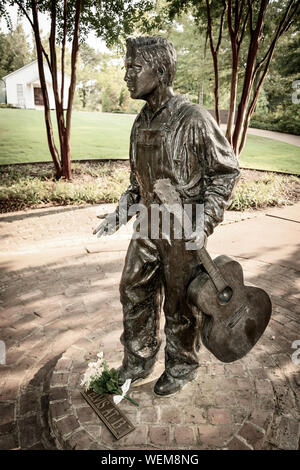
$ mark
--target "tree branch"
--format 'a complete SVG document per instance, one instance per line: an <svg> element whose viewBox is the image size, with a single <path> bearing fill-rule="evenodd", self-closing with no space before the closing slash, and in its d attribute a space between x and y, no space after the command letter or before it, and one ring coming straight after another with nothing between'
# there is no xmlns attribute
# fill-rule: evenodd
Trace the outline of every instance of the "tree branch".
<svg viewBox="0 0 300 470"><path fill-rule="evenodd" d="M22 11L23 13L26 17L30 23L32 27L33 31L34 30L34 26L33 22L28 14L26 10L23 6L19 1L17 1L15 2Z"/></svg>
<svg viewBox="0 0 300 470"><path fill-rule="evenodd" d="M61 71L62 75L61 88L61 101L62 107L63 109L64 97L64 72L65 66L64 68L65 48L66 41L67 27L67 0L64 0L63 22L63 38L62 42L61 63Z"/></svg>
<svg viewBox="0 0 300 470"><path fill-rule="evenodd" d="M223 27L224 23L224 17L226 12L227 6L226 1L224 0L223 3L223 10L222 12L220 25L219 34L218 42L216 48L216 53L218 53L220 46L222 38Z"/></svg>
<svg viewBox="0 0 300 470"><path fill-rule="evenodd" d="M48 93L43 63L43 56L42 47L39 29L38 11L37 4L37 0L31 0L31 5L33 20L33 29L35 37L36 46L37 52L37 57L39 73L40 82L43 96L44 106L44 110L46 127L48 143L49 149L56 169L56 173L57 177L61 177L61 167L58 152L55 144L52 125Z"/></svg>
<svg viewBox="0 0 300 470"><path fill-rule="evenodd" d="M49 41L51 58L52 72L51 70L52 78L53 90L55 102L55 107L59 138L60 142L61 154L61 159L63 163L64 147L64 130L65 132L64 123L63 108L60 99L58 88L58 79L56 47L56 20L57 16L56 5L56 0L51 0L51 25Z"/></svg>
<svg viewBox="0 0 300 470"><path fill-rule="evenodd" d="M33 22L28 14L26 10L23 6L19 1L16 1L16 3L20 9L26 17L28 20L33 30L34 31L35 31L35 27ZM51 66L48 54L46 52L42 44L41 43L42 53L43 53L45 57L50 70L51 72Z"/></svg>
<svg viewBox="0 0 300 470"><path fill-rule="evenodd" d="M235 27L235 35L238 28L238 21L239 13L238 2L239 1L235 0L235 9L234 7L235 13L234 17ZM243 2L243 0L242 0L242 4Z"/></svg>
<svg viewBox="0 0 300 470"><path fill-rule="evenodd" d="M209 0L206 0L207 13L207 17L208 21L207 26L208 35L210 40L210 46L213 53L215 53L215 49L213 44L212 29L212 22L211 17Z"/></svg>
<svg viewBox="0 0 300 470"><path fill-rule="evenodd" d="M248 8L243 24L240 39L237 41L238 47L239 50L244 37L250 13L250 9Z"/></svg>
<svg viewBox="0 0 300 470"><path fill-rule="evenodd" d="M75 88L76 82L76 66L78 54L79 46L80 21L81 13L82 0L76 0L75 9L75 19L73 39L72 45L71 68L71 80L69 88L68 105L66 117L65 140L64 139L65 150L64 175L69 178L71 177L70 159L70 139L71 121L72 107Z"/></svg>
<svg viewBox="0 0 300 470"><path fill-rule="evenodd" d="M219 103L218 80L218 50L214 48L212 30L212 22L210 8L209 0L206 0L207 16L207 29L210 42L210 47L212 55L213 61L214 72L215 82L214 92L215 100L215 118L218 124L220 123L219 110ZM220 36L219 34L219 38L220 40Z"/></svg>
<svg viewBox="0 0 300 470"><path fill-rule="evenodd" d="M232 25L232 0L229 0L228 3L228 12L227 16L228 20L228 24L229 32L231 37L234 37L234 33Z"/></svg>
<svg viewBox="0 0 300 470"><path fill-rule="evenodd" d="M242 0L241 2L240 9L238 15L238 26L237 30L239 30L241 22L243 12L245 4L245 0Z"/></svg>
<svg viewBox="0 0 300 470"><path fill-rule="evenodd" d="M299 5L299 1L297 2L298 4L291 15L289 17L289 13L293 3L294 3L294 0L291 0L279 24L276 32L272 42L266 54L263 59L259 64L259 67L256 67L254 74L254 79L263 63L266 61L263 72L253 93L253 97L247 110L243 126L241 141L239 147L239 153L242 151L245 143L246 135L250 120L251 116L252 116L256 106L260 91L265 79L275 48L280 36L282 35L285 30L286 25L285 22L287 21L291 21L293 15L295 15L297 11Z"/></svg>
<svg viewBox="0 0 300 470"><path fill-rule="evenodd" d="M248 5L248 9L250 18L249 27L250 25L250 33L252 37L254 33L253 22L253 15L252 4L251 0L247 0Z"/></svg>
<svg viewBox="0 0 300 470"><path fill-rule="evenodd" d="M281 19L276 31L275 35L265 55L257 64L254 71L254 75L257 75L258 72L261 67L268 58L270 54L272 54L276 44L280 36L286 31L286 27L291 25L287 22L292 22L292 17L296 14L298 6L299 6L300 2L298 1L295 9L293 13L289 16L289 13L292 6L295 0L291 0L284 14ZM289 17L287 21L287 19L288 15Z"/></svg>

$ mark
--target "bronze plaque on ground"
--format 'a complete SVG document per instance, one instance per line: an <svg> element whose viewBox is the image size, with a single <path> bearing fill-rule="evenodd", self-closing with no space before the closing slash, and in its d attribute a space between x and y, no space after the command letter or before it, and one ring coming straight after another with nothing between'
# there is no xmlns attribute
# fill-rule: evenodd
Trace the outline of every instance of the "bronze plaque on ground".
<svg viewBox="0 0 300 470"><path fill-rule="evenodd" d="M87 392L82 391L81 393L84 398L107 427L112 433L116 439L120 439L135 429L135 428L128 418L119 409L114 403L112 399L107 395L101 395L96 393L89 389Z"/></svg>

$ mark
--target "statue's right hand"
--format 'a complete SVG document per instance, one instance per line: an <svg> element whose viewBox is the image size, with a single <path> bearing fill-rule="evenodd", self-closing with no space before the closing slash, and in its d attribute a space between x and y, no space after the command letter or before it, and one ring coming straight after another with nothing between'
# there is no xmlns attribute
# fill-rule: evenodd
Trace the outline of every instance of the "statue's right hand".
<svg viewBox="0 0 300 470"><path fill-rule="evenodd" d="M93 234L97 234L97 237L105 236L110 235L114 233L118 230L119 227L116 221L116 217L115 213L112 213L108 214L104 214L103 216L99 216L97 217L102 218L105 220L93 230Z"/></svg>

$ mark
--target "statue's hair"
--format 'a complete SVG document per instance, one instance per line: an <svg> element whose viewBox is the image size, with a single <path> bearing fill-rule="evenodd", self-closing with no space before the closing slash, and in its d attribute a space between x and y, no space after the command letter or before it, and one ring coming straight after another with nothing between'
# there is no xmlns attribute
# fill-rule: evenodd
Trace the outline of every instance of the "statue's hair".
<svg viewBox="0 0 300 470"><path fill-rule="evenodd" d="M163 80L167 86L172 85L176 71L176 52L172 44L164 38L159 36L145 36L147 37L128 38L126 42L127 51L127 55L131 55L132 51L141 55L146 62L150 63L155 70L164 72L163 76Z"/></svg>

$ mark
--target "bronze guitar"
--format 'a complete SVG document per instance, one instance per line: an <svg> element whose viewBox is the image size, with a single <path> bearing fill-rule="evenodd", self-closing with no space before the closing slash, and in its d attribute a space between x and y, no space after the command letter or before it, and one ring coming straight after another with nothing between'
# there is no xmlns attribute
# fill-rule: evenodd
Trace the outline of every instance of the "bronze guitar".
<svg viewBox="0 0 300 470"><path fill-rule="evenodd" d="M195 253L205 270L190 282L187 291L187 302L203 314L201 334L203 344L221 361L227 363L235 361L246 355L257 342L267 327L271 315L272 307L268 294L260 288L252 286L245 286L242 267L238 262L227 256L222 255L212 260L205 247L201 246ZM181 198L169 179L162 179L157 181L153 189L162 204L168 210L184 224L186 216L182 209L176 214L176 207L182 206Z"/></svg>

